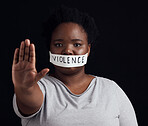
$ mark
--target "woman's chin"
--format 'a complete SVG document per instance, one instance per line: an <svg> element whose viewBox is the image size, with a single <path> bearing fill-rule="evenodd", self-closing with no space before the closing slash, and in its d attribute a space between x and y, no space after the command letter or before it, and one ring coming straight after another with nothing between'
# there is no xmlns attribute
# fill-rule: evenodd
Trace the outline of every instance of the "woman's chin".
<svg viewBox="0 0 148 126"><path fill-rule="evenodd" d="M76 73L81 71L84 67L85 66L79 67L63 67L55 66L55 70L58 72L62 73L63 74L69 75L76 74Z"/></svg>

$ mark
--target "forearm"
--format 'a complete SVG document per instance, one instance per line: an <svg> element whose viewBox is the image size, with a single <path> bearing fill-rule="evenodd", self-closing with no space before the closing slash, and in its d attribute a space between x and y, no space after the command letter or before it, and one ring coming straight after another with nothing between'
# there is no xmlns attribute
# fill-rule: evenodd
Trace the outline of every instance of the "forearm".
<svg viewBox="0 0 148 126"><path fill-rule="evenodd" d="M30 115L38 111L41 106L43 102L43 96L42 92L39 87L38 84L35 84L35 85L28 89L26 89L19 87L15 87L16 100L17 104L18 107L21 113L25 115Z"/></svg>

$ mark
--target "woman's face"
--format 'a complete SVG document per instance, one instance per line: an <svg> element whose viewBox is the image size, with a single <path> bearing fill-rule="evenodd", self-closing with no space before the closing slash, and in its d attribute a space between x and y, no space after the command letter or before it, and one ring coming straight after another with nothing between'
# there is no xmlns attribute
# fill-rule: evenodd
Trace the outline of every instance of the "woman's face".
<svg viewBox="0 0 148 126"><path fill-rule="evenodd" d="M52 34L50 46L50 50L53 54L70 55L83 55L87 53L88 53L89 56L90 50L90 45L88 43L87 39L87 35L83 28L77 24L75 23L71 23L72 22L68 23L63 23L57 26L53 32ZM55 68L63 70L72 70L72 71L76 69L77 68L63 68L55 66Z"/></svg>

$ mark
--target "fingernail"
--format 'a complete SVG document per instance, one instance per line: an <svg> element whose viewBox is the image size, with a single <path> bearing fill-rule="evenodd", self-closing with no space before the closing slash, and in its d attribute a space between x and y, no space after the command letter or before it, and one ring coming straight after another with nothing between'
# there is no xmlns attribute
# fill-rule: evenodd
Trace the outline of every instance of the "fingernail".
<svg viewBox="0 0 148 126"><path fill-rule="evenodd" d="M24 40L30 42L30 40L28 39L26 39Z"/></svg>
<svg viewBox="0 0 148 126"><path fill-rule="evenodd" d="M24 41L22 41L21 44L22 47L24 42Z"/></svg>

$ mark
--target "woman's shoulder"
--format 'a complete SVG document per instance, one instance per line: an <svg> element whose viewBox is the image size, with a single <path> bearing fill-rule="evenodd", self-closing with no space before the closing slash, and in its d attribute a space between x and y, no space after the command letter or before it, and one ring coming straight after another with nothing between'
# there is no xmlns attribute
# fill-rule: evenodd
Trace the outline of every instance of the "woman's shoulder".
<svg viewBox="0 0 148 126"><path fill-rule="evenodd" d="M37 82L40 87L40 85L44 87L50 87L48 86L52 87L56 82L55 83L55 78L51 77L53 76L46 75L43 77Z"/></svg>
<svg viewBox="0 0 148 126"><path fill-rule="evenodd" d="M51 75L47 75L49 74L46 75L42 78L40 79L38 83L39 83L45 86L46 87L54 87L61 86L59 87L63 86L63 82L58 79L55 77Z"/></svg>
<svg viewBox="0 0 148 126"><path fill-rule="evenodd" d="M96 76L97 81L96 82L97 86L98 84L99 90L101 90L106 93L111 93L115 94L119 96L123 95L126 96L125 92L124 91L114 80L103 77Z"/></svg>
<svg viewBox="0 0 148 126"><path fill-rule="evenodd" d="M117 83L113 80L105 77L97 76L93 75L96 79L98 83L100 83L106 85L113 85Z"/></svg>
<svg viewBox="0 0 148 126"><path fill-rule="evenodd" d="M107 78L99 76L95 76L96 80L96 83L99 87L100 88L108 90L114 90L118 87L120 87L118 85L114 80Z"/></svg>

